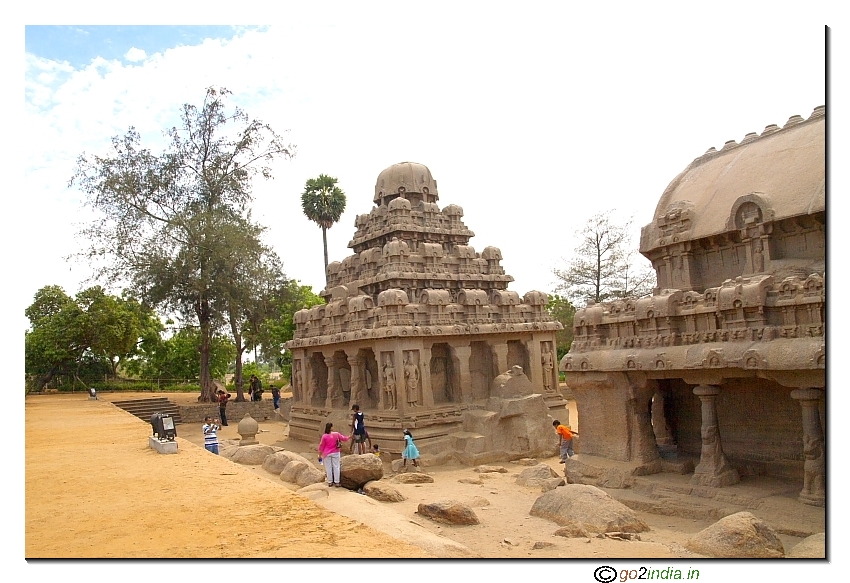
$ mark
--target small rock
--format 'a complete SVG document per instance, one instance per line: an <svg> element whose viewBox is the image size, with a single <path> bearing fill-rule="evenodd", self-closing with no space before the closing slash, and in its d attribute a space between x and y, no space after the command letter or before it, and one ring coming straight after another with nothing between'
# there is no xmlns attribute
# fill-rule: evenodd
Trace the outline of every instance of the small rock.
<svg viewBox="0 0 850 583"><path fill-rule="evenodd" d="M554 544L550 542L542 541L536 541L532 547L533 550L538 550L549 547L554 546Z"/></svg>
<svg viewBox="0 0 850 583"><path fill-rule="evenodd" d="M448 524L467 525L475 525L480 524L480 522L472 509L467 505L455 500L442 500L430 503L423 503L418 505L417 513L430 519Z"/></svg>
<svg viewBox="0 0 850 583"><path fill-rule="evenodd" d="M537 459L531 458L521 458L523 459L515 460L513 463L524 466L533 466L538 464L539 463Z"/></svg>
<svg viewBox="0 0 850 583"><path fill-rule="evenodd" d="M483 481L479 478L462 478L457 480L459 481L457 482L462 483L476 485L483 485Z"/></svg>
<svg viewBox="0 0 850 583"><path fill-rule="evenodd" d="M433 483L434 481L433 477L423 473L403 473L392 478L392 481L398 483L412 484Z"/></svg>
<svg viewBox="0 0 850 583"><path fill-rule="evenodd" d="M475 472L484 473L506 473L509 471L505 468L500 466L479 466L474 469Z"/></svg>

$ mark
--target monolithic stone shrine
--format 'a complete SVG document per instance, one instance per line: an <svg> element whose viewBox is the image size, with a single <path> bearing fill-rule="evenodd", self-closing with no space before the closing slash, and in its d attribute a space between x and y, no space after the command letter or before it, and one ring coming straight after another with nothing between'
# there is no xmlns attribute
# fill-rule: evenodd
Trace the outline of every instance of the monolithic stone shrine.
<svg viewBox="0 0 850 583"><path fill-rule="evenodd" d="M546 312L547 294L532 290L522 297L506 288L513 278L503 272L500 249L488 245L479 253L468 243L474 235L462 221L463 211L458 205L438 206L437 183L425 165L407 162L391 166L378 175L371 212L356 217L354 239L348 244L354 254L327 266L327 287L320 293L327 303L295 313L295 337L285 345L293 354L293 402L289 435L304 440L315 440L328 420L345 433L352 403L366 412L369 437L384 450L398 454L402 448L402 429L410 428L422 453L467 462L480 462L539 454L555 449L549 410L563 411L566 402L558 390L555 334L561 327Z"/></svg>
<svg viewBox="0 0 850 583"><path fill-rule="evenodd" d="M782 128L769 124L760 135L749 132L740 143L728 141L720 151L710 148L670 183L657 205L653 221L642 229L640 252L652 262L659 282L651 297L586 306L575 314L575 342L560 363L576 401L581 428L581 453L636 463L636 472L649 473L661 470L661 456L693 459L692 484L719 487L734 484L746 475L769 475L801 481L800 502L824 505L825 325L825 107L817 107L807 120L795 114Z"/></svg>

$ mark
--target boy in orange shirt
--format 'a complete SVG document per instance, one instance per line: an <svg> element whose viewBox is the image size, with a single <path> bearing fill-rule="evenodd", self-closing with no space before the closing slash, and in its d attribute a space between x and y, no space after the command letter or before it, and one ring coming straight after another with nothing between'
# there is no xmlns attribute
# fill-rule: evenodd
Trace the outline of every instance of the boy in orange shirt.
<svg viewBox="0 0 850 583"><path fill-rule="evenodd" d="M556 432L559 436L560 458L561 459L560 463L564 463L575 454L572 445L573 436L577 436L579 433L571 431L570 427L562 425L559 420L554 420L553 422Z"/></svg>

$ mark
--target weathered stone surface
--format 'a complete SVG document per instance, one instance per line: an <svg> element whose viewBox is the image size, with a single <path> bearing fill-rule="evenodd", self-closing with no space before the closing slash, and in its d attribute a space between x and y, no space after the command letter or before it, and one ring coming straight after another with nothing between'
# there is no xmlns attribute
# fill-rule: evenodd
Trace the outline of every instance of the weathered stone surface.
<svg viewBox="0 0 850 583"><path fill-rule="evenodd" d="M576 523L557 529L554 533L554 535L569 538L588 538L590 535L581 524Z"/></svg>
<svg viewBox="0 0 850 583"><path fill-rule="evenodd" d="M536 541L532 546L532 550L538 550L549 547L554 546L554 544L550 542L544 541Z"/></svg>
<svg viewBox="0 0 850 583"><path fill-rule="evenodd" d="M817 533L804 539L797 544L786 554L786 558L825 558L825 533Z"/></svg>
<svg viewBox="0 0 850 583"><path fill-rule="evenodd" d="M407 499L396 489L389 484L383 481L373 481L367 483L363 488L366 495L376 500L387 502L400 502Z"/></svg>
<svg viewBox="0 0 850 583"><path fill-rule="evenodd" d="M781 558L785 554L783 546L773 529L766 523L749 512L740 512L723 518L690 538L684 544L685 548L693 552L711 557L722 558Z"/></svg>
<svg viewBox="0 0 850 583"><path fill-rule="evenodd" d="M306 468L298 472L295 478L295 484L302 487L308 486L312 484L323 483L326 481L326 472L307 462ZM295 463L302 463L300 462L292 462Z"/></svg>
<svg viewBox="0 0 850 583"><path fill-rule="evenodd" d="M261 444L251 445L239 446L230 458L233 461L245 465L261 465L267 456L274 453L274 448L270 446Z"/></svg>
<svg viewBox="0 0 850 583"><path fill-rule="evenodd" d="M558 487L566 484L565 478L551 478L543 481L541 485L541 491L546 492L554 489Z"/></svg>
<svg viewBox="0 0 850 583"><path fill-rule="evenodd" d="M533 466L539 464L538 460L537 460L533 458L521 458L523 459L516 460L512 463L523 466Z"/></svg>
<svg viewBox="0 0 850 583"><path fill-rule="evenodd" d="M634 511L614 499L603 491L593 486L570 484L545 493L534 502L529 514L549 520L578 532L580 528L589 533L620 532L641 532L649 530L648 526L635 515Z"/></svg>
<svg viewBox="0 0 850 583"><path fill-rule="evenodd" d="M483 507L491 505L490 501L485 498L480 496L477 496L472 498L469 502L470 506L477 507Z"/></svg>
<svg viewBox="0 0 850 583"><path fill-rule="evenodd" d="M540 463L535 466L523 470L515 480L518 485L537 488L542 486L548 479L560 477L548 464Z"/></svg>
<svg viewBox="0 0 850 583"><path fill-rule="evenodd" d="M399 474L393 477L391 481L398 483L412 484L433 483L434 479L430 475L422 473L407 473L403 474Z"/></svg>
<svg viewBox="0 0 850 583"><path fill-rule="evenodd" d="M308 460L301 455L294 452L284 450L268 455L263 462L263 469L272 474L279 475L291 461L295 461L295 460L307 462Z"/></svg>
<svg viewBox="0 0 850 583"><path fill-rule="evenodd" d="M356 490L361 488L368 482L376 480L380 480L383 476L383 464L380 458L370 453L360 455L348 455L342 457L340 465L340 481L342 486L346 488Z"/></svg>
<svg viewBox="0 0 850 583"><path fill-rule="evenodd" d="M305 461L297 460L293 460L288 464L280 474L280 479L286 482L297 484L299 474L309 468L313 467L312 464Z"/></svg>
<svg viewBox="0 0 850 583"><path fill-rule="evenodd" d="M482 465L484 466L478 466L473 470L480 473L506 473L509 471L505 468L500 466L494 466Z"/></svg>
<svg viewBox="0 0 850 583"><path fill-rule="evenodd" d="M478 518L470 506L455 500L442 500L434 502L419 504L417 513L438 522L456 525L476 525L480 523Z"/></svg>

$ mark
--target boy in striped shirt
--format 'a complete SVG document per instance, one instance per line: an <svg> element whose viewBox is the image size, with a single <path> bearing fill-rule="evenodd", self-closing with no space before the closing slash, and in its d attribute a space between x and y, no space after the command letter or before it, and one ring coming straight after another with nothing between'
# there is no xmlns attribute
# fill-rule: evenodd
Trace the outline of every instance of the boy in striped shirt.
<svg viewBox="0 0 850 583"><path fill-rule="evenodd" d="M203 425L202 429L204 436L204 446L206 450L217 455L219 454L219 443L217 437L217 430L220 429L220 425L216 424L220 421L216 418L214 423L211 416L206 416L204 425Z"/></svg>

